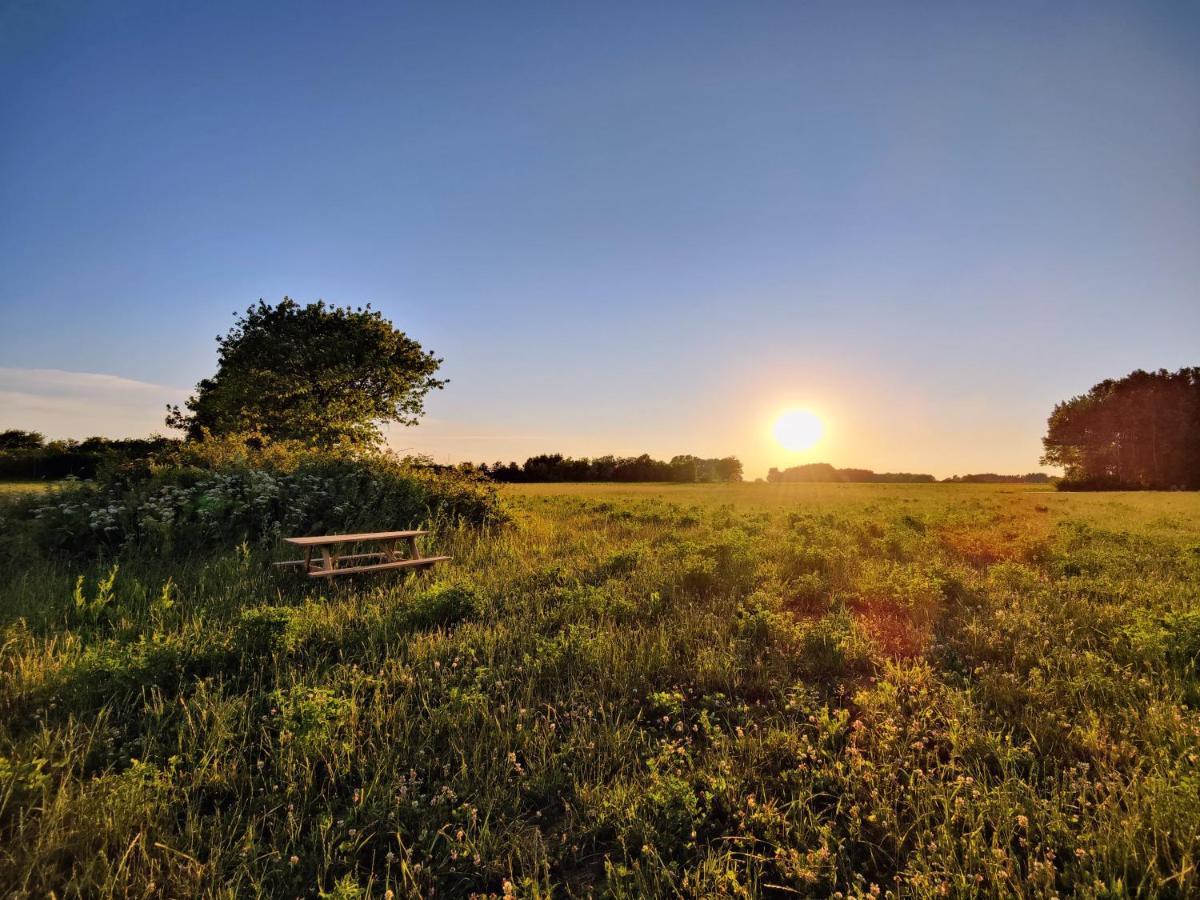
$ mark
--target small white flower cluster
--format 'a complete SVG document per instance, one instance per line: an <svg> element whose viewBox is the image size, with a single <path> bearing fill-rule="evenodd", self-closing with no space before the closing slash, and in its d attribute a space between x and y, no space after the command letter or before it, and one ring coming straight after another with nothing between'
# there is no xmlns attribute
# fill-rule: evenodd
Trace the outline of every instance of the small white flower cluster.
<svg viewBox="0 0 1200 900"><path fill-rule="evenodd" d="M134 545L144 548L180 549L201 544L232 545L273 541L282 535L300 533L315 528L330 530L366 530L374 520L405 521L426 512L426 490L419 480L367 469L344 471L332 466L329 470L281 472L250 468L211 472L164 472L167 478L81 485L44 499L34 512L47 545L83 549L79 541L84 535L109 546Z"/></svg>
<svg viewBox="0 0 1200 900"><path fill-rule="evenodd" d="M146 499L138 510L137 519L139 527L144 530L156 526L169 527L177 521L191 500L190 491L184 488L168 485Z"/></svg>
<svg viewBox="0 0 1200 900"><path fill-rule="evenodd" d="M119 530L119 518L125 511L124 507L117 503L112 504L94 509L89 513L89 527L94 531L114 532Z"/></svg>

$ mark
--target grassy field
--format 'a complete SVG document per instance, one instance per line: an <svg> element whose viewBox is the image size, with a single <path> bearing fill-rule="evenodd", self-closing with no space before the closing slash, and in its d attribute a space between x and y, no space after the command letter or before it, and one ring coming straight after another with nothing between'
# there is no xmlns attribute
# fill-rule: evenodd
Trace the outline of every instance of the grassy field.
<svg viewBox="0 0 1200 900"><path fill-rule="evenodd" d="M209 559L128 558L78 571L47 561L17 567L0 585L0 894L54 896L560 896L1196 896L1200 891L1200 496L1192 494L1063 494L1024 486L754 485L727 486L539 485L505 489L514 522L489 532L440 532L430 546L456 558L428 575L318 584L280 578L264 555L243 547Z"/></svg>
<svg viewBox="0 0 1200 900"><path fill-rule="evenodd" d="M26 481L0 481L0 496L33 493L49 490L52 486L52 482Z"/></svg>

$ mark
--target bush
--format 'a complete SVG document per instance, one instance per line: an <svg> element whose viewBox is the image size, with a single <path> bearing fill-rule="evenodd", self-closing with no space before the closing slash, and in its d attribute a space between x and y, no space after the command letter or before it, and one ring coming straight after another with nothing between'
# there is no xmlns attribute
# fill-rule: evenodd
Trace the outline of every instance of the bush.
<svg viewBox="0 0 1200 900"><path fill-rule="evenodd" d="M427 468L418 460L402 460L389 454L356 454L298 449L277 444L253 450L241 442L211 442L186 446L158 457L134 461L88 482L69 484L49 494L14 501L2 514L8 529L23 532L39 551L78 557L136 549L159 553L178 553L239 544L274 544L281 536L399 529L420 526L484 526L504 519L495 489L481 479L464 473Z"/></svg>
<svg viewBox="0 0 1200 900"><path fill-rule="evenodd" d="M67 478L93 478L105 470L165 451L178 443L174 440L162 437L116 440L94 437L81 442L73 441L55 441L48 443L10 442L10 446L0 446L0 480L55 481Z"/></svg>
<svg viewBox="0 0 1200 900"><path fill-rule="evenodd" d="M475 617L482 603L471 587L452 585L427 590L418 596L410 608L405 611L404 617L407 623L416 628L429 628L441 626L448 626Z"/></svg>

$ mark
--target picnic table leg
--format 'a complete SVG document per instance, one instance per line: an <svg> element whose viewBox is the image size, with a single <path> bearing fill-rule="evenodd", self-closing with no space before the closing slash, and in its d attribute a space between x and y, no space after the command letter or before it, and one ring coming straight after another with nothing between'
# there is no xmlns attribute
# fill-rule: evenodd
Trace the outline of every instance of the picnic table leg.
<svg viewBox="0 0 1200 900"><path fill-rule="evenodd" d="M320 549L323 561L323 566L324 570L331 571L335 570L336 557L332 556L328 548L323 546Z"/></svg>
<svg viewBox="0 0 1200 900"><path fill-rule="evenodd" d="M420 558L418 550L415 536L411 536L406 539L409 546L410 556L411 559L416 559Z"/></svg>
<svg viewBox="0 0 1200 900"><path fill-rule="evenodd" d="M306 574L312 571L312 551L311 547L305 547L305 553L304 568Z"/></svg>

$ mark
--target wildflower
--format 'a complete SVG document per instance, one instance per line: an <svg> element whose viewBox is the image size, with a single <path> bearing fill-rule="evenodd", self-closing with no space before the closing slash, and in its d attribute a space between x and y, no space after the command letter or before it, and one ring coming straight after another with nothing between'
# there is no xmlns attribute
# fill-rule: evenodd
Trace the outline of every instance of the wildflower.
<svg viewBox="0 0 1200 900"><path fill-rule="evenodd" d="M1020 813L1016 818L1017 824L1022 828L1028 828L1028 817Z"/></svg>
<svg viewBox="0 0 1200 900"><path fill-rule="evenodd" d="M293 867L297 865L300 861L298 855L293 855L289 858L289 862Z"/></svg>

